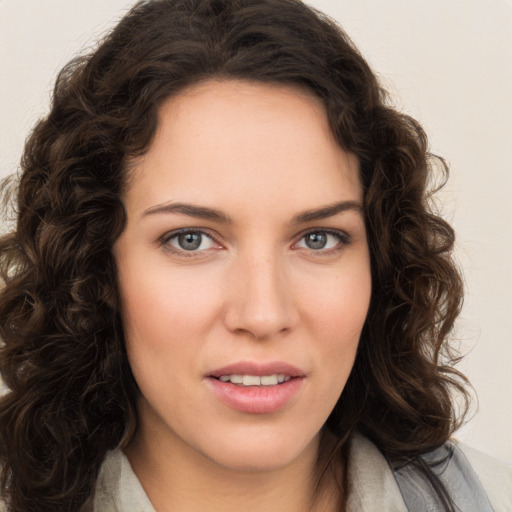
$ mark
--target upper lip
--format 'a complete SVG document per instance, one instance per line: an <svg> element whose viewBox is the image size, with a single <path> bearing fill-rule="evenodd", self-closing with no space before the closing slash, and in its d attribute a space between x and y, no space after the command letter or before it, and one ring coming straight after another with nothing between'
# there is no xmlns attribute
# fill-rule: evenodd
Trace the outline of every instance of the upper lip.
<svg viewBox="0 0 512 512"><path fill-rule="evenodd" d="M261 376L277 374L283 374L292 377L305 377L305 372L301 369L288 363L279 361L266 363L262 363L245 361L230 364L218 369L216 369L208 374L211 377L219 378L224 375L244 375Z"/></svg>

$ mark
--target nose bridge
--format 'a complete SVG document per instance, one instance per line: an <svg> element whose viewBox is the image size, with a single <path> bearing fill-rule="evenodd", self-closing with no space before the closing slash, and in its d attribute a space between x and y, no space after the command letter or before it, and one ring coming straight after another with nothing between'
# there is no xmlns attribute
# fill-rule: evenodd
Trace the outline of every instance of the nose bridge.
<svg viewBox="0 0 512 512"><path fill-rule="evenodd" d="M297 313L285 263L282 257L273 251L261 249L241 253L237 258L230 279L230 288L228 308L226 314L226 325L231 331L247 332L258 338L266 338L286 331L292 328L297 321Z"/></svg>

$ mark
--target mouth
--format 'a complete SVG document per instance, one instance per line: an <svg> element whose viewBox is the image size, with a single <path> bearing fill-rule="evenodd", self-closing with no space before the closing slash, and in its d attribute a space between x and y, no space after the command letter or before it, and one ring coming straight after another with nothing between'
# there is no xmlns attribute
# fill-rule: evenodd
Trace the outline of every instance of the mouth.
<svg viewBox="0 0 512 512"><path fill-rule="evenodd" d="M294 398L299 394L306 376L303 370L285 363L256 364L247 362L230 365L214 371L208 375L206 380L217 399L229 408L245 413L260 414L276 412L293 402Z"/></svg>
<svg viewBox="0 0 512 512"><path fill-rule="evenodd" d="M245 386L275 386L289 381L294 378L300 378L305 377L305 372L301 369L288 363L282 362L259 363L253 362L237 362L212 371L208 376L223 382L229 382L236 385Z"/></svg>
<svg viewBox="0 0 512 512"><path fill-rule="evenodd" d="M232 374L230 375L222 375L217 379L222 382L228 382L240 386L274 386L282 384L292 379L290 375L281 374L261 375L263 376L253 375Z"/></svg>

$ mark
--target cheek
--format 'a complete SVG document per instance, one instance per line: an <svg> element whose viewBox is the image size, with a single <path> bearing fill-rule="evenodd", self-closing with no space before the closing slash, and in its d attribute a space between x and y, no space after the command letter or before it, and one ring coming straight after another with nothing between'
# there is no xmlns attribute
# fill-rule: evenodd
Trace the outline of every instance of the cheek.
<svg viewBox="0 0 512 512"><path fill-rule="evenodd" d="M325 372L326 378L325 383L335 390L334 394L341 393L354 363L361 333L368 311L371 294L371 277L366 258L361 257L358 265L353 265L350 272L338 272L335 276L317 281L317 286L313 286L313 282L309 283L310 293L306 296L308 301L304 304L303 315L305 325L316 345L316 352L321 361L319 365Z"/></svg>
<svg viewBox="0 0 512 512"><path fill-rule="evenodd" d="M186 398L191 391L181 384L197 374L197 357L207 335L211 330L215 315L215 309L218 299L214 291L215 287L201 287L197 285L205 278L196 272L193 279L179 272L169 272L169 265L159 265L137 266L137 271L126 264L120 274L120 291L127 356L135 378L144 396L151 397L152 402L160 403L163 410L173 410L182 403L169 389L179 390L179 397ZM191 395L189 402L193 402ZM163 388L168 390L162 393Z"/></svg>
<svg viewBox="0 0 512 512"><path fill-rule="evenodd" d="M304 316L309 318L313 324L329 333L334 338L351 340L355 337L358 339L368 311L371 294L371 278L369 268L363 259L360 265L353 267L350 272L339 272L322 279L312 279L306 286L303 295L305 302L303 306Z"/></svg>
<svg viewBox="0 0 512 512"><path fill-rule="evenodd" d="M175 340L183 339L191 331L199 330L210 323L218 306L218 293L214 274L205 275L196 269L171 270L170 265L157 265L137 266L136 273L127 263L120 273L120 291L126 338L137 338L141 336L149 343L159 343L168 344L171 338Z"/></svg>
<svg viewBox="0 0 512 512"><path fill-rule="evenodd" d="M142 389L159 385L174 376L179 381L186 374L190 375L194 373L193 363L200 344L211 327L215 304L214 287L200 287L200 283L204 278L195 273L193 278L183 272L171 272L168 264L154 264L139 265L137 261L125 260L119 272L119 284L126 348L129 362L135 377Z"/></svg>

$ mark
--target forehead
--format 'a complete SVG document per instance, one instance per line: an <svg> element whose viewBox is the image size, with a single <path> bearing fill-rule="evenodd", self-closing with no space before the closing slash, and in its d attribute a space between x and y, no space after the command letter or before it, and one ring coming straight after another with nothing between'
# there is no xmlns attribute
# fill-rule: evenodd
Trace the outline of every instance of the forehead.
<svg viewBox="0 0 512 512"><path fill-rule="evenodd" d="M342 200L356 200L362 197L357 159L339 146L330 129L325 108L320 100L311 93L298 87L233 80L203 82L167 99L159 110L157 131L148 152L134 161L127 196L139 209L168 201L184 199L198 203L223 202L227 204L250 203L254 207L281 203L285 197L287 202L327 203ZM310 205L296 204L298 209Z"/></svg>

